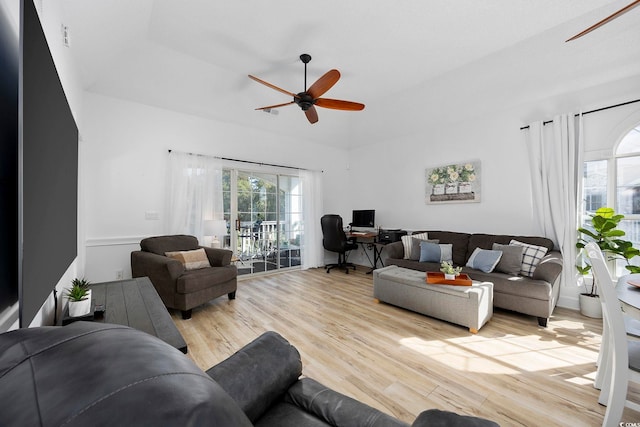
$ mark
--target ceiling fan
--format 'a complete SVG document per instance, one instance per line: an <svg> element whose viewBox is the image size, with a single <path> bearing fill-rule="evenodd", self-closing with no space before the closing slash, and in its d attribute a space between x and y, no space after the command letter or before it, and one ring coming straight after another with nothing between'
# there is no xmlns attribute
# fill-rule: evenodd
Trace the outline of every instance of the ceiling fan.
<svg viewBox="0 0 640 427"><path fill-rule="evenodd" d="M574 40L581 37L598 28L629 11L637 6L640 6L640 0L635 0L623 8L605 18L581 32L565 41L568 42Z"/></svg>
<svg viewBox="0 0 640 427"><path fill-rule="evenodd" d="M319 98L332 87L333 87L340 77L339 71L335 69L330 70L321 77L307 89L307 64L311 61L311 56L307 54L303 54L299 56L305 67L304 85L306 90L297 94L287 91L254 76L250 75L248 77L255 81L294 98L291 102L257 108L255 110L268 110L296 103L304 112L309 122L314 125L318 120L318 115L315 106L337 110L356 111L363 110L365 105L361 103L327 98Z"/></svg>

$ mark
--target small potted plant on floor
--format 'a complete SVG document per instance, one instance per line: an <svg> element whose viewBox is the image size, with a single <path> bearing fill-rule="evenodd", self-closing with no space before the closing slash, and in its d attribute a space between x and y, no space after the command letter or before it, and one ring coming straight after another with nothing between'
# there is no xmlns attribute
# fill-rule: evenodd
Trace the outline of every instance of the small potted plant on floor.
<svg viewBox="0 0 640 427"><path fill-rule="evenodd" d="M462 270L462 267L454 267L452 263L446 261L442 261L440 271L444 273L446 281L447 280L455 280L456 276L459 275Z"/></svg>
<svg viewBox="0 0 640 427"><path fill-rule="evenodd" d="M71 288L68 289L66 295L68 299L69 315L71 317L80 317L89 314L91 310L91 295L89 287L90 283L84 279L73 279Z"/></svg>
<svg viewBox="0 0 640 427"><path fill-rule="evenodd" d="M586 261L582 253L579 255L579 262L576 264L576 268L580 276L579 281L581 285L585 286L585 291L579 295L580 313L588 317L595 318L602 318L602 308L597 289L595 277L588 275L592 267Z"/></svg>

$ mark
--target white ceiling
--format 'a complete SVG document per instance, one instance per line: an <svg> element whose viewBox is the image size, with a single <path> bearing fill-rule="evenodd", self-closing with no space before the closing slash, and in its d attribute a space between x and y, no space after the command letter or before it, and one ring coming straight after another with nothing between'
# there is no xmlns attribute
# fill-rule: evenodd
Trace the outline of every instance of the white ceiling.
<svg viewBox="0 0 640 427"><path fill-rule="evenodd" d="M428 116L435 123L455 114L470 115L479 110L486 111L640 75L640 7L578 40L565 44L564 40L627 4L632 0L351 0L326 0L314 2L297 0L61 0L63 24L70 28L72 52L85 90L154 106L343 147L363 145L388 136L389 128L381 118L407 125ZM290 101L285 95L247 79L250 73L294 93L303 91L303 66L298 57L304 52L314 57L308 67L308 86L332 67L341 71L342 79L324 96L366 103L363 112L345 112L318 108L319 122L311 126L296 105L281 108L277 116L253 110L257 107Z"/></svg>

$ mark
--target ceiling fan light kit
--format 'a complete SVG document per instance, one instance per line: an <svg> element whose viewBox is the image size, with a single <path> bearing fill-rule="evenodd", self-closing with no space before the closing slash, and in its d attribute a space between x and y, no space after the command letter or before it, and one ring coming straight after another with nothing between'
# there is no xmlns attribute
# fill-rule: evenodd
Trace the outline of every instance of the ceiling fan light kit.
<svg viewBox="0 0 640 427"><path fill-rule="evenodd" d="M294 99L290 102L257 108L255 110L271 111L276 108L293 104L297 104L305 114L311 124L318 122L318 116L315 106L331 109L347 111L359 111L365 108L364 104L355 102L324 98L319 98L335 85L340 78L340 74L338 70L334 69L330 70L322 76L307 89L307 65L312 58L309 54L301 54L300 59L304 64L305 68L304 79L304 91L296 94L285 90L251 75L247 76L255 81L282 93L290 96Z"/></svg>

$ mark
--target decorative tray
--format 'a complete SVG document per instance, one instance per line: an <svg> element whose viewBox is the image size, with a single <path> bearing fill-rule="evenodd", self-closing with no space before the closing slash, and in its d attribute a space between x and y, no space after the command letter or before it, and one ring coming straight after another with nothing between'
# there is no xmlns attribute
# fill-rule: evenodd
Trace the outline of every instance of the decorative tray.
<svg viewBox="0 0 640 427"><path fill-rule="evenodd" d="M472 282L471 278L466 274L462 273L457 276L455 280L446 280L444 273L440 272L426 272L426 282L429 284L441 284L461 286L471 286Z"/></svg>

